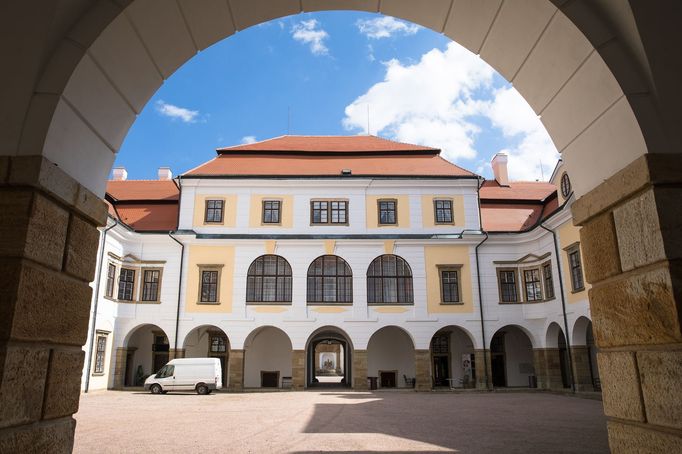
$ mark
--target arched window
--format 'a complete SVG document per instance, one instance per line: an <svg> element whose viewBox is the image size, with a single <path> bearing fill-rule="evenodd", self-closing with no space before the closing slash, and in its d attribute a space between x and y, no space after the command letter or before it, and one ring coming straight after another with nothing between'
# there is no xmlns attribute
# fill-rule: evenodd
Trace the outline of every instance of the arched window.
<svg viewBox="0 0 682 454"><path fill-rule="evenodd" d="M263 255L254 260L248 269L246 298L247 302L291 302L292 298L292 272L291 267L285 259L276 255Z"/></svg>
<svg viewBox="0 0 682 454"><path fill-rule="evenodd" d="M409 304L413 303L413 291L412 272L407 262L402 258L395 255L387 254L375 258L370 265L367 272L367 293L368 303L392 303Z"/></svg>
<svg viewBox="0 0 682 454"><path fill-rule="evenodd" d="M310 303L352 303L352 272L350 267L344 259L334 255L324 255L314 260L311 264L308 270L307 285L307 301Z"/></svg>

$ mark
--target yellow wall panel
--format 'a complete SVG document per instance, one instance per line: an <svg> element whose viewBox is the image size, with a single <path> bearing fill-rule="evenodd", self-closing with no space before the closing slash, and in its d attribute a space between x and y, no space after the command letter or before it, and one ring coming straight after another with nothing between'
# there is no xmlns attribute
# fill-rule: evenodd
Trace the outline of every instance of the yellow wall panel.
<svg viewBox="0 0 682 454"><path fill-rule="evenodd" d="M429 313L470 313L474 312L473 301L472 270L469 258L470 246L464 246L433 245L435 246L425 246L424 250L425 258L426 283L427 291L427 307ZM441 304L441 295L439 269L438 265L461 265L459 276L460 291L462 304Z"/></svg>
<svg viewBox="0 0 682 454"><path fill-rule="evenodd" d="M202 195L195 195L194 205L193 222L193 227L235 227L236 223L237 201L237 195ZM205 208L206 200L225 200L224 206L223 221L222 223L205 223Z"/></svg>
<svg viewBox="0 0 682 454"><path fill-rule="evenodd" d="M249 222L249 226L253 228L264 227L270 227L293 228L293 196L289 195L264 195L252 194L250 201ZM263 200L281 200L281 219L279 224L262 224L262 204Z"/></svg>
<svg viewBox="0 0 682 454"><path fill-rule="evenodd" d="M234 266L234 246L207 246L189 245L187 273L186 312L198 312L227 313L232 312L232 301ZM219 298L218 304L203 304L199 302L200 265L223 265L220 269Z"/></svg>
<svg viewBox="0 0 682 454"><path fill-rule="evenodd" d="M422 210L422 225L426 228L437 227L451 227L452 225L464 227L465 223L464 197L460 195L423 195L421 200ZM435 224L434 205L434 199L450 199L453 203L453 223L449 224Z"/></svg>
<svg viewBox="0 0 682 454"><path fill-rule="evenodd" d="M410 216L409 195L368 195L366 198L366 222L367 228L408 228L410 225ZM378 206L377 202L381 199L393 199L397 200L397 224L393 225L379 225L378 220Z"/></svg>

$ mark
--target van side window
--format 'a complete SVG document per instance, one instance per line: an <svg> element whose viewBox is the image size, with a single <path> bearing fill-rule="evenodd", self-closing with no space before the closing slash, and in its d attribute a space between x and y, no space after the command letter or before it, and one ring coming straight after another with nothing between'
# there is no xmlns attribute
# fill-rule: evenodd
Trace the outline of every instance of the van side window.
<svg viewBox="0 0 682 454"><path fill-rule="evenodd" d="M166 378L174 375L174 366L170 365L166 365L156 374L155 378Z"/></svg>

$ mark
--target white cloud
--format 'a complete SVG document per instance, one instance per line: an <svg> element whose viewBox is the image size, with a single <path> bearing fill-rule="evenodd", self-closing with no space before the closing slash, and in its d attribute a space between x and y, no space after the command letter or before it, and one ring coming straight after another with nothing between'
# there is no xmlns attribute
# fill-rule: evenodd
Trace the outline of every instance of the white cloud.
<svg viewBox="0 0 682 454"><path fill-rule="evenodd" d="M255 136L251 135L246 136L242 137L241 142L243 144L251 144L256 142L257 141Z"/></svg>
<svg viewBox="0 0 682 454"><path fill-rule="evenodd" d="M547 177L559 155L539 119L518 92L512 88L494 89L493 84L494 70L477 56L453 42L444 51L434 49L426 53L415 64L402 64L395 59L384 63L386 70L384 80L374 85L345 108L344 127L349 130L357 130L367 134L368 104L371 133L385 135L397 140L440 148L444 157L449 160L476 159L485 163L493 156L480 156L476 147L476 139L482 133L481 120L487 118L493 128L510 144L502 150L509 154L510 178L532 180L540 178L540 159ZM486 167L479 164L477 172Z"/></svg>
<svg viewBox="0 0 682 454"><path fill-rule="evenodd" d="M494 100L487 106L486 113L493 125L501 130L503 135L515 144L502 150L509 154L508 165L509 175L518 180L533 180L540 179L544 174L545 180L549 177L559 157L559 154L550 137L540 120L522 96L514 88L502 88L495 91Z"/></svg>
<svg viewBox="0 0 682 454"><path fill-rule="evenodd" d="M161 115L166 116L173 119L178 119L186 123L195 123L199 114L199 110L192 110L167 103L162 100L158 100L156 103L156 109Z"/></svg>
<svg viewBox="0 0 682 454"><path fill-rule="evenodd" d="M474 138L479 128L467 120L467 116L474 115L480 111L480 102L472 98L473 91L484 86L491 86L493 70L481 60L456 43L450 43L445 51L434 49L423 55L418 63L403 66L397 59L386 62L386 73L383 81L376 84L346 107L343 123L348 130L358 129L367 134L367 105L370 105L370 128L372 133L383 133L402 141L423 144L441 148L445 157L452 160L475 157Z"/></svg>
<svg viewBox="0 0 682 454"><path fill-rule="evenodd" d="M372 19L357 20L356 25L360 33L371 39L378 39L389 38L394 35L413 35L417 33L420 27L417 25L404 22L389 16L383 16Z"/></svg>
<svg viewBox="0 0 682 454"><path fill-rule="evenodd" d="M324 41L329 38L329 34L324 30L317 27L320 25L316 19L311 19L309 20L305 20L293 25L291 31L293 39L304 44L308 44L312 53L315 55L326 55L330 52L326 46Z"/></svg>

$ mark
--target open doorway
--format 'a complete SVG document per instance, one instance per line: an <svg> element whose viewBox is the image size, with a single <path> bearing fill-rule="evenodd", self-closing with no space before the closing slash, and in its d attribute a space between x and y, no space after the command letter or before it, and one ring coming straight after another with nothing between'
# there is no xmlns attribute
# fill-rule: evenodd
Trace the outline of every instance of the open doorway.
<svg viewBox="0 0 682 454"><path fill-rule="evenodd" d="M348 338L342 330L334 327L327 327L310 337L306 351L307 364L306 387L349 387L352 382L351 375L352 355Z"/></svg>

